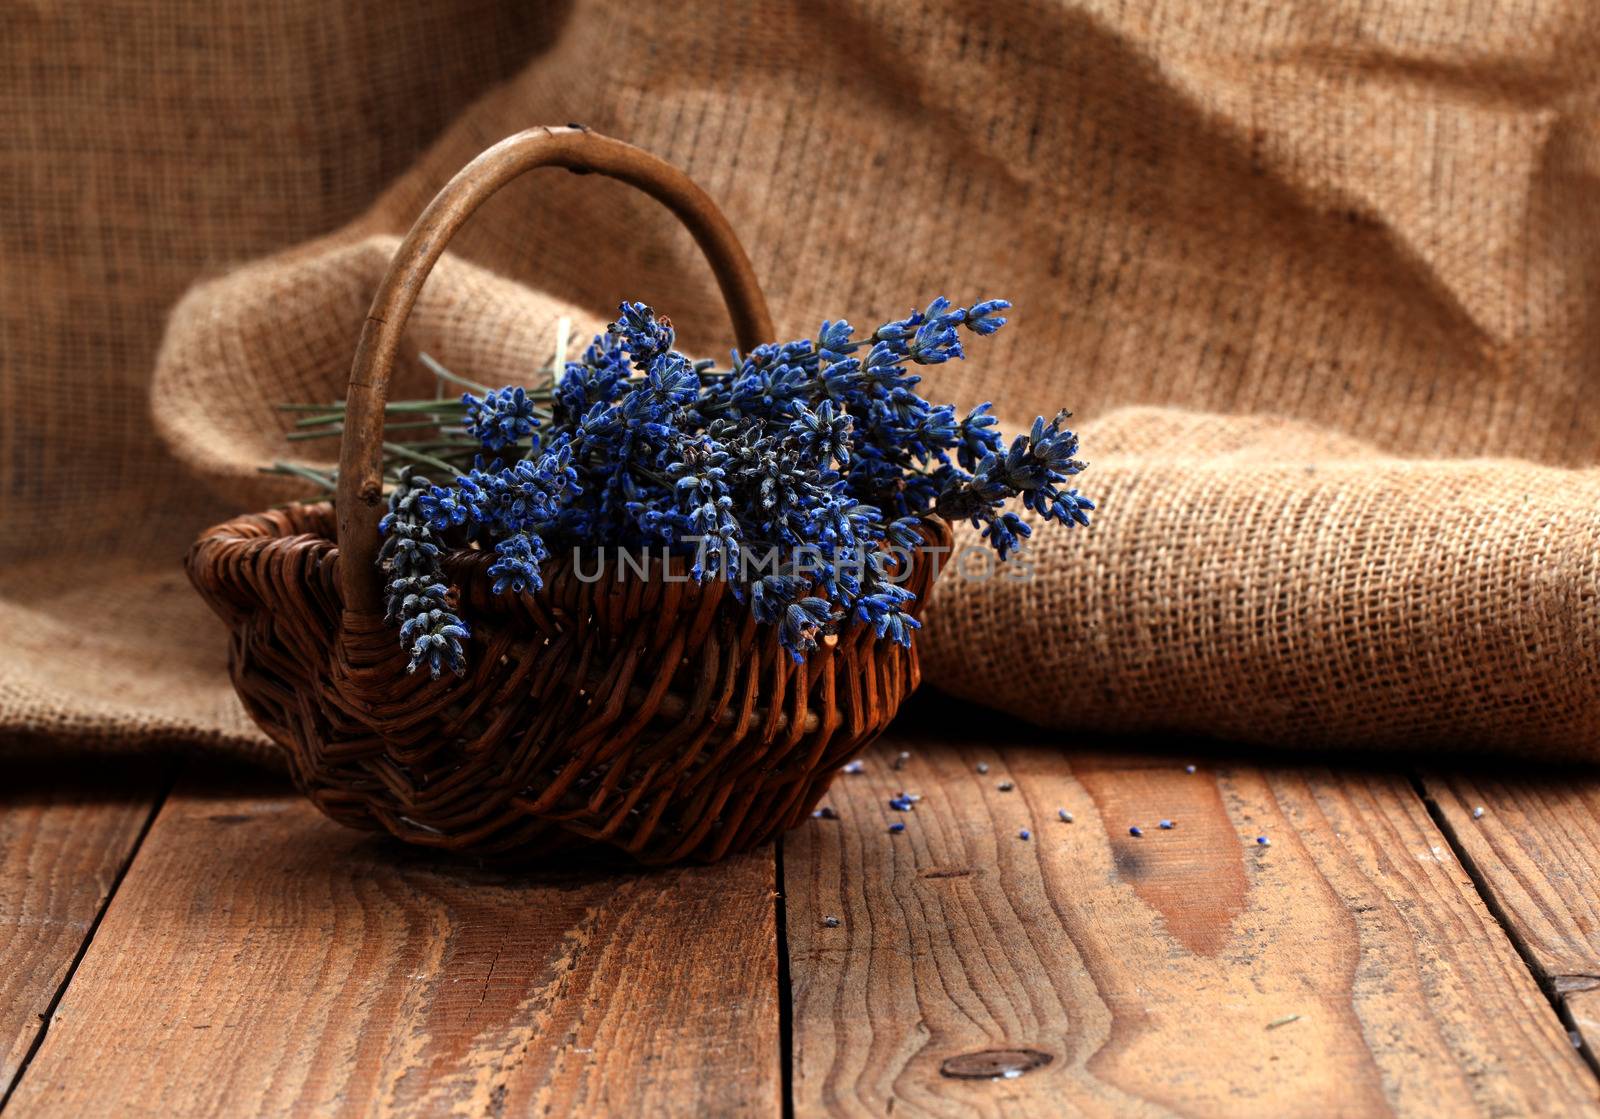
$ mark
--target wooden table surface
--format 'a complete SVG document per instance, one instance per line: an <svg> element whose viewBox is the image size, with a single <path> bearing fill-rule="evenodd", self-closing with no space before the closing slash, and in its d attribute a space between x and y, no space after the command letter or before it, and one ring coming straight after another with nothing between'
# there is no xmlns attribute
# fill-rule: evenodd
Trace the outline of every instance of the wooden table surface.
<svg viewBox="0 0 1600 1119"><path fill-rule="evenodd" d="M829 795L838 819L814 819L773 846L714 865L641 872L611 864L512 872L448 860L328 823L276 777L206 759L38 761L0 791L0 1084L6 1117L111 1115L1116 1115L1600 1115L1600 772L1368 763L1235 755L1201 742L1078 740L921 703ZM891 812L886 800L903 789L923 796L911 813Z"/></svg>

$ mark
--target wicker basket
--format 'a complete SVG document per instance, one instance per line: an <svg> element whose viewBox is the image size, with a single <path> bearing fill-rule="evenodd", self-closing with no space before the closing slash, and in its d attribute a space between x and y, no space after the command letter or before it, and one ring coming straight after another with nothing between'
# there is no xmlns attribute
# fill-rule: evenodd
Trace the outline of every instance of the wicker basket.
<svg viewBox="0 0 1600 1119"><path fill-rule="evenodd" d="M662 201L686 224L711 262L744 348L772 338L767 310L744 252L710 199L674 168L629 145L573 127L524 131L489 149L451 180L423 213L394 257L363 328L350 379L337 504L304 505L236 519L203 533L186 558L190 579L232 631L230 671L251 717L286 751L296 784L330 817L353 826L385 830L409 842L481 854L539 854L575 844L606 843L649 863L715 858L760 843L806 818L841 765L880 733L918 682L917 656L853 623L798 665L779 647L775 626L760 626L719 580L698 585L656 559L641 578L624 566L599 581L581 580L566 564L553 564L538 595L492 595L488 552L462 549L446 557L445 571L474 630L465 677L408 674L394 628L384 622L378 566L384 404L394 356L417 293L451 235L489 194L526 170L551 165L623 179ZM920 552L904 584L923 601L935 574L933 561ZM931 542L949 544L948 527L932 518L924 526Z"/></svg>

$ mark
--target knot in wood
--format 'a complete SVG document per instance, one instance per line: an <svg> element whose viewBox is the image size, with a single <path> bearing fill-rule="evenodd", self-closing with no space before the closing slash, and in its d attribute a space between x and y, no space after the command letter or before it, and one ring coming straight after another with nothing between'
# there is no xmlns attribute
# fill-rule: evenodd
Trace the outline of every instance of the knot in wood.
<svg viewBox="0 0 1600 1119"><path fill-rule="evenodd" d="M1007 1048L983 1050L952 1056L942 1062L940 1068L941 1076L959 1079L1013 1079L1049 1064L1054 1059L1051 1054L1028 1048Z"/></svg>

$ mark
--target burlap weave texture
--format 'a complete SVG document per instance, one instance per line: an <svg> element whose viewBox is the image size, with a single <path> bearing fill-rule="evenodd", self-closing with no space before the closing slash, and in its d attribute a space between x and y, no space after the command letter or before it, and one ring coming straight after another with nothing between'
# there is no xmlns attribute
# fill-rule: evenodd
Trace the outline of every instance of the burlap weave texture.
<svg viewBox="0 0 1600 1119"><path fill-rule="evenodd" d="M280 5L272 17L226 3L83 31L43 5L1 49L0 80L23 110L1 124L8 200L0 218L5 434L0 725L126 743L172 738L254 745L222 676L222 633L182 584L175 560L199 527L298 492L254 468L286 453L276 401L339 396L362 314L396 238L449 175L490 142L528 125L580 121L679 163L719 201L747 244L786 338L839 314L870 324L941 292L961 301L1003 294L1018 305L1012 326L928 379L962 405L990 398L1013 424L1067 403L1079 414L1100 519L1092 533L1039 532L1032 581L942 579L922 639L931 683L1059 726L1195 732L1275 745L1491 748L1546 755L1600 754L1596 543L1600 521L1600 14L1576 1L1466 9L1348 2L921 4L843 0L830 4L583 4L509 16L493 5ZM708 271L666 213L618 184L544 171L504 190L459 237L419 304L411 341L483 381L521 380L548 356L558 315L593 329L620 297L644 298L671 315L691 349L717 354L730 340ZM94 66L119 79L95 88L76 77ZM35 65L66 51L76 67Z"/></svg>

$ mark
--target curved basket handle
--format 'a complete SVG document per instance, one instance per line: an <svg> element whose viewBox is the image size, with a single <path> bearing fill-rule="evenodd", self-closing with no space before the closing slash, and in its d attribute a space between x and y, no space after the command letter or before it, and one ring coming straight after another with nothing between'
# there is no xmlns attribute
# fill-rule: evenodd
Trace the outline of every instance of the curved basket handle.
<svg viewBox="0 0 1600 1119"><path fill-rule="evenodd" d="M492 193L530 169L555 165L579 173L597 172L631 184L665 204L688 228L711 265L730 313L738 345L747 350L773 337L770 317L752 268L731 227L709 197L678 169L632 145L574 126L531 129L509 137L480 154L451 179L418 218L397 251L376 292L357 347L349 383L337 489L337 530L341 559L341 582L346 609L367 614L382 614L378 524L383 514L382 447L389 379L403 330L421 288L452 235Z"/></svg>

